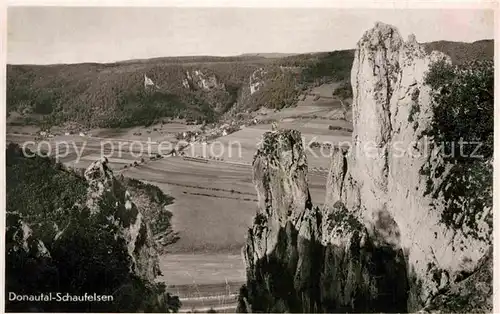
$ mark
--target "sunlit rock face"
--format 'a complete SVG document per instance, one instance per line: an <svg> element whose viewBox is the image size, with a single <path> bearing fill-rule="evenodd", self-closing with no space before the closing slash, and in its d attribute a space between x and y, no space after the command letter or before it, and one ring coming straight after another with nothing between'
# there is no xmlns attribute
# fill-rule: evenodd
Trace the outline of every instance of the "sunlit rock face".
<svg viewBox="0 0 500 314"><path fill-rule="evenodd" d="M353 148L344 161L347 165L339 198L353 211L360 212L368 228L383 241L404 250L408 260L408 268L418 283L411 286L411 307L417 308L428 301L431 297L454 281L464 271L471 271L490 245L485 241L463 235L462 230L452 230L440 222L443 208L439 206L440 200L425 194L428 175L421 175L421 168L428 162L433 170L443 165L439 150L426 149L427 139L422 133L430 126L432 116L430 90L424 83L425 75L433 62L440 60L450 61L447 56L437 52L427 55L413 35L405 42L394 27L378 22L374 28L366 32L358 43L351 75L353 90ZM489 234L488 224L480 224L479 234ZM434 185L439 185L443 177L433 176Z"/></svg>
<svg viewBox="0 0 500 314"><path fill-rule="evenodd" d="M203 90L208 91L215 89L225 90L225 84L221 82L214 74L207 74L200 70L196 69L192 71L186 71L185 77L182 81L183 87L189 89L199 89Z"/></svg>
<svg viewBox="0 0 500 314"><path fill-rule="evenodd" d="M253 94L259 90L265 83L264 84L265 75L268 73L262 68L260 68L253 72L249 79L250 94L252 95Z"/></svg>
<svg viewBox="0 0 500 314"><path fill-rule="evenodd" d="M492 283L493 277L493 250L491 247L484 256L480 260L476 269L465 279L451 286L448 290L443 293L438 295L432 299L422 312L427 313L489 313L493 312L493 287Z"/></svg>
<svg viewBox="0 0 500 314"><path fill-rule="evenodd" d="M474 218L477 223L473 234L464 228L451 228L442 222L445 205L441 195L432 195L427 191L430 179L435 187L443 183L450 166L444 163L439 147L429 148L424 132L432 125L431 89L423 83L431 64L437 61L451 62L448 56L438 52L426 53L412 35L405 42L393 26L377 23L358 42L351 74L353 93L353 144L349 150L335 149L332 157L324 208L315 207L309 193L307 181L307 162L299 132L291 130L275 130L265 134L253 162L254 181L258 196L258 212L250 229L243 252L247 271L247 284L240 290L239 311L292 312L402 312L426 309L436 311L442 305L444 309L455 307L453 298L459 296L464 303L468 282L463 281L471 274L487 274L492 269L483 257L490 247L491 224L487 223L491 208L486 208ZM471 298L485 303L478 308L490 308L491 298L486 297L489 281L480 298ZM430 173L422 173L424 164ZM471 303L463 308L474 308ZM443 291L453 291L444 296Z"/></svg>

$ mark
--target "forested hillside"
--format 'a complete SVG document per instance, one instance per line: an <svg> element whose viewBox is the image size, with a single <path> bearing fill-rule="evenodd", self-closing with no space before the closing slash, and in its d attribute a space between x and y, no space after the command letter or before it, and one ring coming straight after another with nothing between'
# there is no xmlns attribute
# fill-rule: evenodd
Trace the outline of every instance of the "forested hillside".
<svg viewBox="0 0 500 314"><path fill-rule="evenodd" d="M261 106L278 109L294 105L303 91L326 82L339 82L343 84L341 95L350 96L350 74L355 50L340 51L270 57L266 58L261 56L156 58L147 60L135 60L106 64L88 63L41 66L33 65L7 65L7 109L10 123L28 124L58 125L68 121L84 122L88 127L124 127L150 124L165 118L185 118L199 122L213 122L233 107L234 113L257 109ZM449 55L454 62L460 63L467 60L493 59L493 40L483 40L472 43L466 43L439 41L425 44L426 50L439 50ZM144 86L146 76L154 85ZM260 83L260 87L253 91L251 85ZM252 80L256 73L260 73L258 81Z"/></svg>
<svg viewBox="0 0 500 314"><path fill-rule="evenodd" d="M165 292L165 285L153 282L159 273L157 255L165 246L177 239L170 225L171 213L163 208L172 200L155 187L130 179L116 179L107 171L105 163L96 163L97 168L87 170L84 177L76 171L66 168L52 159L38 156L26 157L19 146L10 143L6 151L7 195L6 234L6 292L22 295L36 295L60 292L64 295L106 295L114 298L108 302L46 302L12 301L6 296L6 310L26 312L108 312L127 311L166 312L176 310L180 307L179 299Z"/></svg>

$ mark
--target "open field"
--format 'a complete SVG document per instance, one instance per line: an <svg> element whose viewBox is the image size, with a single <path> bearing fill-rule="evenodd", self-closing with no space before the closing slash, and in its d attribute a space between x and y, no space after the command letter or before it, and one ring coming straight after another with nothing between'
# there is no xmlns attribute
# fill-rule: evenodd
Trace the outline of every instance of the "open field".
<svg viewBox="0 0 500 314"><path fill-rule="evenodd" d="M181 239L171 247L171 252L229 252L238 253L244 242L247 229L251 222L256 210L256 193L252 180L251 163L257 142L266 130L261 126L254 128L247 128L218 139L224 143L228 143L234 139L242 145L242 155L225 159L224 162L211 160L206 163L185 160L181 157L168 157L153 161L146 157L144 163L140 163L141 155L125 150L120 157L117 152L108 158L112 169L127 176L146 181L159 186L164 192L174 197L176 202L168 207L173 213L173 223L175 230L179 231ZM75 164L76 154L71 147L69 154L60 160L67 165L80 168L84 168L100 157L101 141L98 137L58 136L50 139L51 144L61 140L74 140L76 147L83 152L80 161ZM310 165L309 182L313 203L319 205L323 203L325 195L326 172L329 166L330 158L327 156L315 158L311 156L309 160ZM8 135L7 141L21 142L31 138L27 135ZM139 166L123 169L124 165L139 161ZM330 139L335 137L327 135L321 135ZM313 123L300 120L302 124ZM194 144L195 150L201 144ZM114 142L111 138L105 142ZM313 130L311 125L306 126Z"/></svg>
<svg viewBox="0 0 500 314"><path fill-rule="evenodd" d="M124 175L149 182L158 186L165 192L175 198L174 203L167 208L173 213L172 223L174 230L179 232L180 240L170 247L170 251L175 252L201 253L214 252L229 252L238 253L244 241L244 237L254 215L256 208L255 204L256 196L251 180L250 173L244 175L244 168L228 166L224 167L187 161L174 157L154 162L124 171Z"/></svg>
<svg viewBox="0 0 500 314"><path fill-rule="evenodd" d="M309 94L318 95L324 98L328 98L332 97L332 92L342 84L339 82L334 82L336 83L323 84L319 86L312 88Z"/></svg>
<svg viewBox="0 0 500 314"><path fill-rule="evenodd" d="M173 214L173 226L180 234L180 240L169 249L173 252L230 252L238 254L245 240L245 235L257 208L256 203L257 196L252 181L251 166L222 162L210 161L206 163L201 163L185 160L180 157L170 157L140 165L123 171L124 175L149 182L158 186L166 193L174 197L174 203L168 207ZM325 197L326 176L310 172L309 177L311 196L317 205L322 204Z"/></svg>
<svg viewBox="0 0 500 314"><path fill-rule="evenodd" d="M237 302L238 294L229 295L211 296L199 298L180 298L183 306L179 309L179 313L206 313L210 311L210 310L214 310L218 313L235 313L237 308Z"/></svg>
<svg viewBox="0 0 500 314"><path fill-rule="evenodd" d="M159 152L166 155L171 149L177 145L177 142L171 142L171 148L167 145L161 146L153 142L137 140L134 141L122 138L84 137L76 135L63 135L46 138L41 141L36 139L36 136L31 135L7 133L7 142L14 142L19 144L28 143L26 147L32 151L37 151L38 147L42 151L49 151L51 157L56 157L67 166L79 168L85 168L89 166L91 162L98 160L101 156L101 152L107 157L110 162L110 168L117 171L122 169L124 165L136 162L140 162L142 158L149 160L150 154L155 155Z"/></svg>
<svg viewBox="0 0 500 314"><path fill-rule="evenodd" d="M170 248L172 252L204 252L230 252L239 254L240 249L244 243L247 229L251 222L256 210L256 193L252 180L252 172L250 164L242 164L209 160L208 164L185 160L181 157L168 157L153 161L147 159L135 167L123 169L123 165L139 159L129 153L123 153L121 157L113 155L109 160L113 170L127 176L149 182L158 186L166 193L174 197L176 201L168 207L172 212L174 229L180 233L181 240ZM86 167L92 162L100 157L100 141L96 138L87 138L73 137L81 150L83 140L86 144L80 162L74 163L77 154L73 152L61 160L68 165L81 168ZM326 172L321 173L310 171L309 180L311 194L314 204L321 205L325 197ZM256 149L249 146L245 151L249 157L249 163ZM17 141L27 139L19 136L8 136L8 140ZM329 158L324 158L325 162L324 169L328 168ZM60 138L50 139L55 142Z"/></svg>
<svg viewBox="0 0 500 314"><path fill-rule="evenodd" d="M245 279L245 269L240 254L177 254L173 253L162 256L160 259L161 270L163 274L158 280L167 282L169 290L186 297L197 297L211 295L209 287L206 289L205 293L200 295L196 288L197 285L207 285L205 286L228 282L227 293L231 294L237 292L231 283L236 283L241 284Z"/></svg>
<svg viewBox="0 0 500 314"><path fill-rule="evenodd" d="M212 144L194 143L192 148L187 149L185 152L194 156L202 156L206 158L215 157L222 158L227 161L243 163L250 165L252 161L258 144L264 133L271 130L271 124L258 124L233 133L226 136L220 137L216 140L217 144ZM328 129L329 126L334 124L341 127L349 127L349 123L345 121L333 121L317 119L299 119L290 118L279 123L279 128L286 128L295 129L301 131L306 145L313 142L326 143L330 143L334 145L351 142L351 133L346 131L338 130L333 131ZM326 172L329 168L331 152L329 149L312 149L308 154L308 163L310 171L315 170Z"/></svg>
<svg viewBox="0 0 500 314"><path fill-rule="evenodd" d="M179 141L174 137L177 133L182 132L198 130L200 126L194 125L187 125L184 123L176 121L170 121L169 123L152 125L148 127L118 128L110 129L94 129L86 131L84 136L79 136L79 134L63 135L65 132L61 127L51 127L51 133L58 134L52 137L47 137L43 139L51 142L60 141L67 141L75 142L80 147L80 143L87 142L89 148L100 147L100 144L108 141L112 141L116 143L122 142L123 148L128 151L132 141L133 142L142 142L145 148L149 143L155 152L157 151L158 143L162 142L175 144ZM33 126L8 126L7 131L8 137L13 141L18 142L35 139L41 128ZM132 148L137 151L141 146L135 143ZM110 147L108 143L103 145Z"/></svg>
<svg viewBox="0 0 500 314"><path fill-rule="evenodd" d="M200 129L200 125L188 125L179 121L168 122L170 123L160 124L155 124L148 127L141 126L123 129L95 129L91 131L92 135L97 137L114 138L121 138L129 140L148 141L148 140L155 141L176 141L175 136L178 132L193 131Z"/></svg>
<svg viewBox="0 0 500 314"><path fill-rule="evenodd" d="M228 254L168 254L160 257L160 265L163 275L156 280L161 281L167 282L167 291L180 297L182 304L181 312L190 311L193 309L200 311L207 311L211 308L215 309L219 312L234 312L237 304L237 295L240 287L245 281L245 270L243 262L240 255Z"/></svg>

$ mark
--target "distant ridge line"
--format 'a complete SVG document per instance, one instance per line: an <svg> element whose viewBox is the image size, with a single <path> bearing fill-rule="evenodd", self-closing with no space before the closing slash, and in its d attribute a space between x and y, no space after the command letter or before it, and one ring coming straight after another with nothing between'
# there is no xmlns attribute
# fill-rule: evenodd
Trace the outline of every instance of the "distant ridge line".
<svg viewBox="0 0 500 314"><path fill-rule="evenodd" d="M242 58L257 59L263 59L284 58L292 56L322 54L337 51L354 51L354 48L348 48L344 49L337 49L321 51L302 52L292 53L283 53L277 52L265 53L244 53L237 55L220 56L214 55L199 55L171 56L138 58L101 62L90 61L74 63L64 63L66 62L47 64L13 63L6 62L8 66L45 66L78 65L117 65L139 63L170 62L174 63L178 62L182 63L187 61L196 62L217 62L238 61ZM418 42L421 44L426 45L440 45L438 44L456 45L460 44L467 45L482 43L487 43L494 42L494 39L481 39L471 42L467 42L443 40L438 40L430 42ZM210 61L205 61L202 59L210 59Z"/></svg>

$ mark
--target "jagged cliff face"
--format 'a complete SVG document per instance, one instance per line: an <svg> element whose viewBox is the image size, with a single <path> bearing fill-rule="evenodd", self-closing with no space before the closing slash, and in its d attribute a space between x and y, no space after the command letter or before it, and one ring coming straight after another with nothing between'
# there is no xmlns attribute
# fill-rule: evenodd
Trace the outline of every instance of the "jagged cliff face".
<svg viewBox="0 0 500 314"><path fill-rule="evenodd" d="M190 89L200 89L206 91L210 90L215 89L225 90L225 87L224 83L220 82L218 78L213 74L207 74L200 70L195 70L191 71L186 71L185 76L182 82L183 87Z"/></svg>
<svg viewBox="0 0 500 314"><path fill-rule="evenodd" d="M250 96L256 92L264 85L265 75L268 73L263 68L259 68L253 72L249 79Z"/></svg>
<svg viewBox="0 0 500 314"><path fill-rule="evenodd" d="M84 172L84 176L88 184L85 207L77 203L72 210L79 211L88 211L91 216L102 215L107 218L109 224L116 227L118 233L114 237L123 239L131 262L130 271L140 277L152 282L160 273L159 269L157 247L153 240L150 224L145 220L143 215L132 201L130 193L121 182L116 179L108 166L107 157L92 163ZM51 258L51 254L42 240L34 235L31 226L16 212L9 212L11 222L8 228L7 235L15 244L12 249L16 251L21 250L34 256L42 258ZM54 221L50 227L54 229L52 233L55 235L51 241L61 241L65 237L69 224L59 226Z"/></svg>
<svg viewBox="0 0 500 314"><path fill-rule="evenodd" d="M116 205L113 207L114 212L106 213L110 222L120 227L121 235L124 239L127 246L127 250L132 262L131 271L148 280L153 281L160 273L158 262L158 254L156 250L150 226L145 221L143 215L132 201L130 193L114 176L108 165L108 159L105 157L100 160L93 162L86 170L84 175L89 184L87 195L87 207L93 215L99 213L102 209L100 203L104 201Z"/></svg>
<svg viewBox="0 0 500 314"><path fill-rule="evenodd" d="M474 218L477 223L473 233L463 228L451 228L443 223L442 218L445 202L440 195L429 195L427 184L430 179L436 187L442 183L450 168L443 160L439 147L424 135L432 122L431 89L423 83L431 64L439 60L450 62L448 56L435 52L428 55L412 36L405 42L394 27L377 22L374 28L366 32L358 43L351 75L353 91L353 145L349 150L335 149L332 157L324 209L314 208L307 186L307 165L300 141L300 134L295 131L275 131L266 133L254 159L254 180L259 198L259 211L249 232L244 252L247 269L247 285L242 288L239 309L243 311L322 311L333 312L414 311L424 308L432 310L456 307L448 296L438 297L444 290L458 292L464 300L463 278L472 273L487 274L488 263L481 259L490 247L491 226L486 222L491 208L486 208ZM421 172L425 165L430 173Z"/></svg>
<svg viewBox="0 0 500 314"><path fill-rule="evenodd" d="M412 302L417 306L428 301L430 297L453 282L464 271L470 272L485 253L490 243L466 235L460 230L451 230L441 222L442 206L430 206L441 201L425 194L428 176L421 175L421 168L430 161L433 172L440 166L444 166L439 148L429 149L430 140L422 135L430 125L432 116L430 88L424 84L424 77L431 63L442 59L450 63L448 56L435 52L428 56L412 35L405 43L396 29L391 26L379 23L373 29L366 32L358 44L351 76L353 91L353 148L346 157L334 156L331 177L343 177L332 184L330 189L337 191L334 195L345 204L349 210L361 213L364 221L373 234L378 233L381 241L403 249L407 257L409 270L420 284L412 287ZM486 223L481 223L479 216L479 234L486 238L491 231ZM444 177L433 176L434 185L439 185ZM348 164L340 172L339 163Z"/></svg>
<svg viewBox="0 0 500 314"><path fill-rule="evenodd" d="M43 242L39 239L33 236L33 232L30 226L23 221L18 213L9 212L6 214L8 223L6 230L6 239L12 239L13 244L11 248L14 252L22 251L26 252L30 252L37 258L45 258L50 259L50 253Z"/></svg>
<svg viewBox="0 0 500 314"><path fill-rule="evenodd" d="M320 211L317 207L313 208L307 184L307 161L299 131L279 130L266 133L255 157L253 178L257 189L259 208L252 228L248 231L247 243L243 251L247 267L247 285L241 290L239 311L288 312L389 311L405 311L407 286L403 252L377 247L358 217L348 212L339 201L331 209Z"/></svg>

